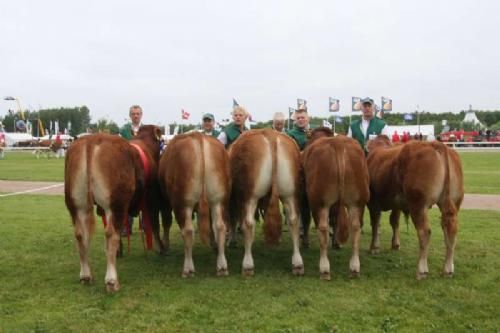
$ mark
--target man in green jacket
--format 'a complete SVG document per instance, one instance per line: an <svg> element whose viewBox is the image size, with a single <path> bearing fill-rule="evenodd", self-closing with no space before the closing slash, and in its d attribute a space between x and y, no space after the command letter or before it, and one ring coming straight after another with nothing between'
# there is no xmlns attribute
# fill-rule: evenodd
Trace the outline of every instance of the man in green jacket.
<svg viewBox="0 0 500 333"><path fill-rule="evenodd" d="M286 134L295 140L299 147L300 151L304 149L307 143L308 135L309 115L308 117L307 109L304 107L295 111L294 116L294 125L292 129L287 131Z"/></svg>
<svg viewBox="0 0 500 333"><path fill-rule="evenodd" d="M249 130L245 126L245 122L248 117L248 113L245 108L241 107L242 106L238 106L233 109L232 116L233 122L226 126L217 138L219 141L225 145L226 149L230 147L230 146L243 132Z"/></svg>
<svg viewBox="0 0 500 333"><path fill-rule="evenodd" d="M383 120L376 117L375 118L373 105L375 104L371 98L367 97L367 98L361 100L362 108L362 119L352 122L347 135L357 140L360 144L363 150L366 152L366 146L368 141L381 134L389 136L388 128Z"/></svg>
<svg viewBox="0 0 500 333"><path fill-rule="evenodd" d="M213 137L216 138L218 137L220 133L218 130L214 129L215 121L214 115L210 113L205 113L202 118L202 126L203 128L202 133Z"/></svg>
<svg viewBox="0 0 500 333"><path fill-rule="evenodd" d="M129 141L130 140L137 134L141 125L142 114L142 108L138 105L132 105L129 110L129 115L132 123L128 123L123 126L120 130L120 136Z"/></svg>

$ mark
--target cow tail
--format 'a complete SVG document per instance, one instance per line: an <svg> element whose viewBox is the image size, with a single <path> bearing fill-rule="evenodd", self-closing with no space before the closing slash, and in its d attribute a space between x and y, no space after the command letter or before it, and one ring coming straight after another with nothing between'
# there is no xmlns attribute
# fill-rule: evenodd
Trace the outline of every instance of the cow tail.
<svg viewBox="0 0 500 333"><path fill-rule="evenodd" d="M443 158L444 162L445 175L442 194L441 214L442 226L452 232L456 232L457 224L456 220L457 208L455 204L451 199L450 192L451 174L450 170L449 151L448 147L441 143L434 143L434 145Z"/></svg>
<svg viewBox="0 0 500 333"><path fill-rule="evenodd" d="M199 208L198 214L199 222L199 230L200 238L203 244L208 245L210 244L210 212L208 203L206 195L206 184L205 149L205 138L200 134L198 137L199 139L201 151L201 191L198 208Z"/></svg>
<svg viewBox="0 0 500 333"><path fill-rule="evenodd" d="M346 210L345 203L345 184L346 162L346 154L344 145L340 146L334 145L337 158L336 157L339 176L339 201L337 215L337 222L335 226L335 234L336 240L338 244L343 244L348 240L349 234L349 222Z"/></svg>
<svg viewBox="0 0 500 333"><path fill-rule="evenodd" d="M271 192L265 213L263 227L265 240L267 244L272 245L278 244L281 236L281 215L279 205L279 194L277 180L277 160L278 162L277 153L278 139L276 134L272 132L272 135L266 136L269 140L271 145L272 161L272 177Z"/></svg>
<svg viewBox="0 0 500 333"><path fill-rule="evenodd" d="M95 221L93 209L94 209L94 199L92 189L92 151L93 145L87 142L85 149L86 149L86 171L87 183L86 181L87 189L87 212L88 219L89 236L94 232ZM102 216L104 217L105 214L103 212Z"/></svg>

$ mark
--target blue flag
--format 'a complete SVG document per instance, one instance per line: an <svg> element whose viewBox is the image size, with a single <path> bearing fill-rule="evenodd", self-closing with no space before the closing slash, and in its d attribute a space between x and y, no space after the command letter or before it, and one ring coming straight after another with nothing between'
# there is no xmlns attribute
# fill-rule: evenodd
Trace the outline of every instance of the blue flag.
<svg viewBox="0 0 500 333"><path fill-rule="evenodd" d="M405 114L404 116L404 120L408 121L412 121L413 119L413 115L411 114Z"/></svg>
<svg viewBox="0 0 500 333"><path fill-rule="evenodd" d="M341 116L336 116L335 118L335 122L340 123L342 123L343 119Z"/></svg>

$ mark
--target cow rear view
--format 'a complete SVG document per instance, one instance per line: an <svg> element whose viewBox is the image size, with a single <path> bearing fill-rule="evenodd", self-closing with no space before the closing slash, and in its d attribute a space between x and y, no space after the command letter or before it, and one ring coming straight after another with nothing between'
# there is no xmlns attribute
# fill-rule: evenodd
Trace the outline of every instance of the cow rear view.
<svg viewBox="0 0 500 333"><path fill-rule="evenodd" d="M260 200L264 211L264 235L267 243L273 244L278 242L281 234L281 215L279 205L280 199L283 204L287 221L290 228L293 245L292 266L293 273L297 275L304 275L304 265L299 249L299 205L300 183L299 175L300 163L300 153L298 147L292 139L285 135L269 129L253 130L242 134L231 147L229 154L231 169L232 184L231 197L231 220L233 237L236 224L240 223L244 236L245 253L242 265L242 274L247 275L254 275L254 264L251 247L254 239L255 227L255 213Z"/></svg>
<svg viewBox="0 0 500 333"><path fill-rule="evenodd" d="M387 138L380 137L372 141L369 147L368 165L370 172L372 196L369 205L372 228L372 247L378 247L378 230L381 211L387 210L400 211L410 215L417 231L419 242L419 258L417 266L417 279L425 278L429 272L427 259L430 236L430 229L428 211L435 203L441 211L441 225L443 230L446 249L445 261L443 270L446 275L451 276L454 272L454 264L453 260L458 226L458 213L464 196L462 169L460 159L457 153L440 142L414 142L408 143L403 146L392 146ZM393 218L391 213L391 223L396 230L399 223L397 216ZM399 237L396 233L392 239Z"/></svg>
<svg viewBox="0 0 500 333"><path fill-rule="evenodd" d="M169 210L173 210L177 221L181 229L181 233L184 241L185 259L182 273L183 277L193 276L195 271L192 255L194 233L192 213L198 210L198 216L200 236L204 243L208 243L212 231L218 249L217 268L217 275L228 275L227 263L224 252L226 231L227 209L230 183L227 153L222 144L213 138L199 133L191 133L176 136L173 140L169 142L160 162L159 173L160 184Z"/></svg>
<svg viewBox="0 0 500 333"><path fill-rule="evenodd" d="M98 206L101 211L105 214L107 222L105 228L107 267L105 281L108 291L117 291L119 287L118 277L116 269L116 255L119 248L121 230L128 218L129 213L137 212L142 194L147 184L140 156L136 148L120 137L102 134L97 134L78 139L68 150L65 163L65 202L72 219L80 257L80 281L87 284L93 279L88 259L88 250L92 233L95 225L94 216L94 205ZM153 126L143 126L140 130L138 136L143 148L148 156L153 156L159 148L159 129Z"/></svg>
<svg viewBox="0 0 500 333"><path fill-rule="evenodd" d="M352 254L349 266L351 276L357 276L360 271L359 253L360 229L364 208L369 199L369 177L364 154L357 142L352 139L342 136L336 137L322 137L313 142L304 150L302 158L308 201L318 232L320 244L320 275L322 279L330 280L330 265L327 254L328 248L328 221L332 207L337 214L335 234L339 243L346 242L350 232L352 239Z"/></svg>

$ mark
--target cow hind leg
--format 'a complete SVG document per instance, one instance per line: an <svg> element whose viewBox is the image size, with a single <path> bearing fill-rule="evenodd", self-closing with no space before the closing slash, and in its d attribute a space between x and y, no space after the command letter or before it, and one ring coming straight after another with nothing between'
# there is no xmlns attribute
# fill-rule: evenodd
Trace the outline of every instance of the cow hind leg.
<svg viewBox="0 0 500 333"><path fill-rule="evenodd" d="M225 246L226 230L226 226L223 219L222 208L220 203L211 206L211 218L212 222L213 236L217 249L217 258L216 271L218 276L227 276L228 272L227 261L225 255Z"/></svg>
<svg viewBox="0 0 500 333"><path fill-rule="evenodd" d="M244 208L244 220L242 224L242 228L244 233L244 245L245 251L242 266L242 274L245 276L254 276L254 262L252 254L252 246L254 238L255 230L255 226L254 213L257 206L257 199L250 199L247 203Z"/></svg>
<svg viewBox="0 0 500 333"><path fill-rule="evenodd" d="M292 266L292 273L299 276L304 275L304 267L303 260L300 253L300 231L299 218L297 210L297 205L293 197L283 199L285 211L286 220L289 227L293 245Z"/></svg>
<svg viewBox="0 0 500 333"><path fill-rule="evenodd" d="M381 211L377 209L370 209L370 219L372 231L372 238L370 248L370 253L373 254L378 254L380 251L380 227Z"/></svg>
<svg viewBox="0 0 500 333"><path fill-rule="evenodd" d="M89 213L86 209L81 210L77 210L73 215L74 231L76 240L79 252L80 262L80 281L83 285L92 282L92 275L89 262L88 256L88 252L94 221L92 212Z"/></svg>
<svg viewBox="0 0 500 333"><path fill-rule="evenodd" d="M106 245L107 268L105 278L105 284L108 292L115 292L119 290L120 286L116 266L116 259L120 244L120 232L126 218L128 218L127 213L128 208L122 211L106 211L107 220L107 224L105 229Z"/></svg>
<svg viewBox="0 0 500 333"><path fill-rule="evenodd" d="M390 218L390 222L392 229L393 233L392 238L392 243L391 245L393 250L399 250L400 248L400 239L399 224L401 212L400 210L395 209L391 211Z"/></svg>
<svg viewBox="0 0 500 333"><path fill-rule="evenodd" d="M182 277L186 278L189 277L194 277L195 271L192 254L194 239L194 232L192 216L193 212L193 208L185 208L184 211L181 211L180 214L176 214L176 216L180 216L179 220L179 224L181 227L181 233L183 238L184 244L184 262L182 274Z"/></svg>
<svg viewBox="0 0 500 333"><path fill-rule="evenodd" d="M358 277L360 273L360 268L359 251L360 245L361 225L360 221L361 219L363 207L349 207L350 231L352 242L352 253L349 264L350 272L350 277Z"/></svg>
<svg viewBox="0 0 500 333"><path fill-rule="evenodd" d="M453 276L454 270L454 253L456 242L456 236L458 228L457 213L453 206L452 209L448 209L448 207L440 207L441 213L441 223L444 235L444 239L446 248L446 254L443 271L444 275L449 277Z"/></svg>
<svg viewBox="0 0 500 333"><path fill-rule="evenodd" d="M320 246L320 260L319 262L320 278L324 280L331 280L330 269L330 263L328 257L328 247L329 227L328 223L329 209L325 207L319 209L319 211L313 213L314 215L315 223L317 227L318 235Z"/></svg>
<svg viewBox="0 0 500 333"><path fill-rule="evenodd" d="M419 259L417 267L417 271L416 276L418 280L426 278L429 272L428 267L428 249L431 231L429 226L427 210L426 208L416 208L410 210L410 214L417 231L419 242Z"/></svg>

